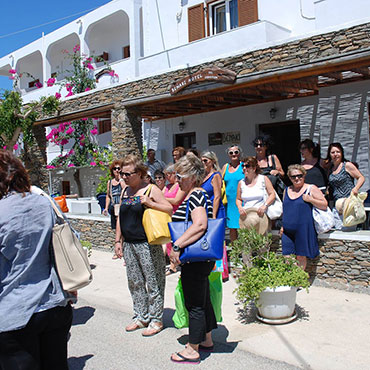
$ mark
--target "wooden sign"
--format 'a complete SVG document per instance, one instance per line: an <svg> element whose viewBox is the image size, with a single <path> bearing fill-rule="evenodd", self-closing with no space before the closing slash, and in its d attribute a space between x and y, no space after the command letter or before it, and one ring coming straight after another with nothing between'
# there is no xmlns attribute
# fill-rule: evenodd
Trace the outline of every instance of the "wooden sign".
<svg viewBox="0 0 370 370"><path fill-rule="evenodd" d="M228 132L222 133L219 132L215 133L209 133L208 136L208 145L211 146L215 145L232 144L239 144L240 142L240 132Z"/></svg>
<svg viewBox="0 0 370 370"><path fill-rule="evenodd" d="M178 92L195 83L212 81L213 82L218 82L227 84L231 84L235 82L236 78L236 73L232 71L227 69L223 69L215 67L202 70L190 75L175 82L170 88L170 94L173 95L177 94Z"/></svg>

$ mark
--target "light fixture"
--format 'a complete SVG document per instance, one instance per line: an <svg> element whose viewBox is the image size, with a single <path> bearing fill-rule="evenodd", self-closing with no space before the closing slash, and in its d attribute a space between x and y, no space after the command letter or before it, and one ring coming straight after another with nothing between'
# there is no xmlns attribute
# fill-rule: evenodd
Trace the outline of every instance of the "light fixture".
<svg viewBox="0 0 370 370"><path fill-rule="evenodd" d="M278 110L274 107L269 110L270 117L271 119L275 119L277 111Z"/></svg>
<svg viewBox="0 0 370 370"><path fill-rule="evenodd" d="M183 131L185 127L185 123L186 122L183 121L179 122L178 126L179 130L179 131Z"/></svg>

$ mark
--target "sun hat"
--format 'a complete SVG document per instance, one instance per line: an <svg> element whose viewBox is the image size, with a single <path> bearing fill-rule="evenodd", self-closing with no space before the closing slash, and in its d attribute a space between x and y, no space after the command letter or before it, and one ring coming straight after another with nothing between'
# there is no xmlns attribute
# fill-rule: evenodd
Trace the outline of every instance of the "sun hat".
<svg viewBox="0 0 370 370"><path fill-rule="evenodd" d="M241 229L246 228L248 229L252 227L256 227L255 228L259 234L266 234L269 228L269 220L266 214L265 215L264 213L262 217L259 217L257 213L258 209L256 208L249 208L245 210L246 214L245 218L239 218L239 224Z"/></svg>

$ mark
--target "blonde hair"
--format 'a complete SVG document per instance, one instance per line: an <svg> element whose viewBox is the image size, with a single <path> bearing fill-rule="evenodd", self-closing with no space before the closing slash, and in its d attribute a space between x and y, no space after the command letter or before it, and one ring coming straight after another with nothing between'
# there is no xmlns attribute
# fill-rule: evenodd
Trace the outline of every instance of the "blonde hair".
<svg viewBox="0 0 370 370"><path fill-rule="evenodd" d="M139 172L141 174L141 178L145 178L148 174L148 167L144 165L140 158L134 155L130 154L126 156L125 156L122 161L121 164L123 166L127 166L131 165L135 167L134 168L135 172Z"/></svg>
<svg viewBox="0 0 370 370"><path fill-rule="evenodd" d="M194 155L185 156L180 158L178 162L174 164L175 171L182 175L189 177L194 177L195 182L195 186L200 186L203 182L205 174L204 166L202 162L199 158Z"/></svg>
<svg viewBox="0 0 370 370"><path fill-rule="evenodd" d="M204 157L212 161L213 163L213 168L214 170L220 172L221 170L218 161L217 155L212 151L206 150L202 152L200 156L201 158Z"/></svg>
<svg viewBox="0 0 370 370"><path fill-rule="evenodd" d="M303 175L304 176L305 176L307 172L305 168L302 165L298 164L291 164L293 165L289 165L287 172L287 175L290 176L291 172L295 170L296 170L300 171Z"/></svg>

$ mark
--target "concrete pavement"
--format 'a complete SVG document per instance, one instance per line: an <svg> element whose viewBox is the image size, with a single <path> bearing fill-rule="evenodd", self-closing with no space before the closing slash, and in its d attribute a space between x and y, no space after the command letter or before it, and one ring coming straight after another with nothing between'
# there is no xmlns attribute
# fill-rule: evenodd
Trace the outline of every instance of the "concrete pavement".
<svg viewBox="0 0 370 370"><path fill-rule="evenodd" d="M369 341L370 331L370 296L368 295L312 286L309 293L300 290L297 295L297 305L298 319L290 324L275 326L263 324L256 320L254 308L245 312L236 300L233 291L236 285L232 278L223 285L224 290L223 307L223 321L213 335L217 351L202 362L200 369L208 365L212 368L228 369L230 364L236 369L249 367L274 369L298 367L308 369L369 369L370 347ZM139 333L124 333L124 327L130 320L132 313L132 301L127 287L126 272L121 260L112 260L109 252L93 250L90 260L94 267L94 280L90 285L79 292L80 301L76 308L87 320L82 320L85 325L89 325L89 315L94 317L93 325L102 324L111 317L120 318L113 324L116 329L114 334L120 345L122 340L127 344L136 337L139 346L143 345L151 356L155 353L153 368L163 368L159 365L161 360L164 368L175 368L167 359L172 352L182 350L175 338L185 339L187 329L178 330L174 328L171 318L174 311L174 300L173 296L179 274L175 274L167 277L164 324L168 328L154 338L143 338ZM70 351L71 361L78 364L78 358L90 356L78 338L84 330L83 325L74 325L71 332ZM104 338L104 329L95 334L102 337L101 346L103 350L106 345ZM116 365L119 367L105 367L105 369L148 368ZM103 367L78 366L72 369L99 369ZM108 353L114 348L105 348L104 357ZM95 357L99 358L99 351L97 347ZM93 360L85 357L86 364ZM157 349L157 343L164 343ZM265 362L264 357L273 360ZM75 339L79 341L77 347ZM81 315L77 315L79 321Z"/></svg>

